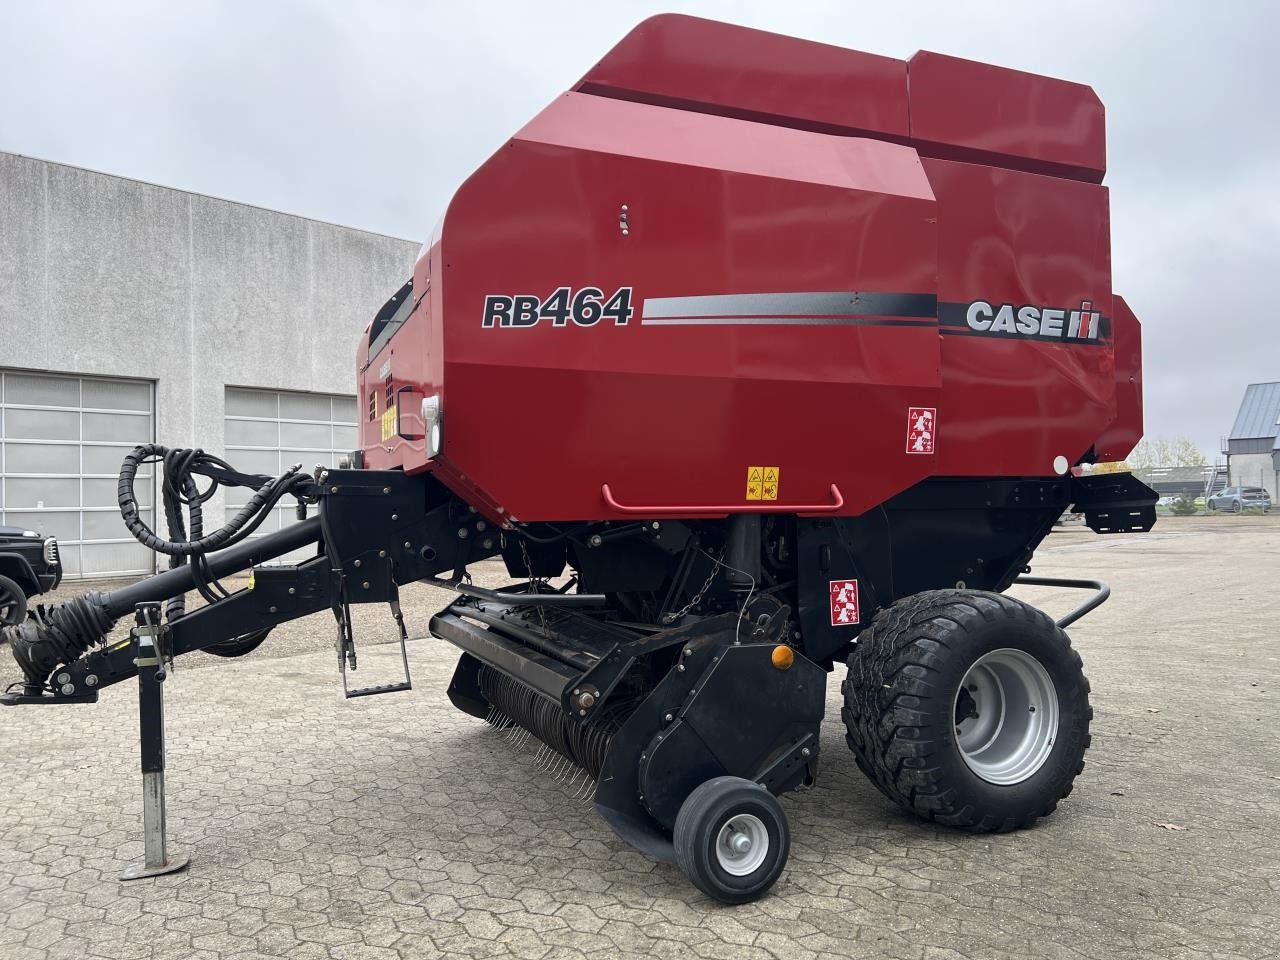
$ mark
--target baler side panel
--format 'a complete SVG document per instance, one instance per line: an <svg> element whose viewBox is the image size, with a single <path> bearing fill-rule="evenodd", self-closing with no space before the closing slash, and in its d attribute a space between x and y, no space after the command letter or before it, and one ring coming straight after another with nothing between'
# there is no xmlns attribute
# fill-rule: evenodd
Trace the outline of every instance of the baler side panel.
<svg viewBox="0 0 1280 960"><path fill-rule="evenodd" d="M938 406L935 204L914 151L897 145L830 136L572 93L561 98L480 169L458 192L447 215L443 245L446 442L437 475L454 469L521 520L617 518L600 489L607 482L619 501L664 517L666 507L735 504L750 510L745 488L750 465L781 468L781 483L769 505L824 504L837 482L849 515L867 510L933 472L933 456L906 454L908 408ZM556 288L631 288L634 314L625 325L538 322L524 327L482 326L487 296L524 294L546 299ZM812 306L780 306L780 312L809 316L735 315L731 295L835 293L909 293L914 316L815 317ZM719 316L653 317L654 300L720 296ZM627 234L618 223L623 203L629 209Z"/></svg>
<svg viewBox="0 0 1280 960"><path fill-rule="evenodd" d="M1106 171L1105 114L1099 98L1088 86L921 50L909 60L911 142L925 155L1016 168L1100 184Z"/></svg>
<svg viewBox="0 0 1280 960"><path fill-rule="evenodd" d="M1144 428L1142 390L1142 338L1141 323L1121 296L1115 295L1113 299L1113 321L1116 383L1116 417L1094 445L1098 462L1123 461L1142 438Z"/></svg>
<svg viewBox="0 0 1280 960"><path fill-rule="evenodd" d="M363 332L357 355L357 402L360 418L359 435L366 466L373 469L403 468L413 472L426 466L424 440L384 434L383 417L392 404L397 406L397 421L408 436L421 436L423 432L420 406L422 398L443 392L443 353L441 327L433 320L441 315L440 251L438 233L415 265L413 275L413 297L418 301L416 307L394 335L373 357L369 356L369 330Z"/></svg>
<svg viewBox="0 0 1280 960"><path fill-rule="evenodd" d="M938 476L1049 476L1059 455L1073 465L1085 454L1115 415L1115 372L1109 326L1112 311L1108 200L1104 187L1016 171L926 158L924 164L939 203L939 288L943 394L938 423ZM973 331L966 321L966 306L976 300L1017 308L1028 304L1069 310L1087 300L1104 316L1097 341L1079 342L1026 336L1016 332Z"/></svg>
<svg viewBox="0 0 1280 960"><path fill-rule="evenodd" d="M907 67L904 61L684 15L662 14L644 20L592 67L574 89L624 99L822 131L883 136L905 141L909 133Z"/></svg>

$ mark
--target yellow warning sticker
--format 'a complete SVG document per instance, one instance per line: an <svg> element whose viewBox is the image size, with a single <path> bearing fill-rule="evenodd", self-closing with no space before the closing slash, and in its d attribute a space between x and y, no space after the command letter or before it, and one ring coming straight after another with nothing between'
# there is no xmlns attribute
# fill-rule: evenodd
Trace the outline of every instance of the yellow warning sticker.
<svg viewBox="0 0 1280 960"><path fill-rule="evenodd" d="M398 423L398 410L397 406L393 404L383 414L381 418L381 440L385 441L389 440L396 435Z"/></svg>
<svg viewBox="0 0 1280 960"><path fill-rule="evenodd" d="M252 592L255 586L255 572L251 567L250 573L248 578L248 582L247 589Z"/></svg>
<svg viewBox="0 0 1280 960"><path fill-rule="evenodd" d="M750 501L774 501L778 499L780 480L780 468L776 466L753 466L748 466L745 500Z"/></svg>

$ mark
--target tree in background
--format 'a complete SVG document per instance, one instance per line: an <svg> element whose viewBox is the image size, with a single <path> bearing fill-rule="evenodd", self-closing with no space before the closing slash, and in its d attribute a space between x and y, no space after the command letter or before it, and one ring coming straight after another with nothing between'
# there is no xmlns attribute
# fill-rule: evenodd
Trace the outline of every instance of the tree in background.
<svg viewBox="0 0 1280 960"><path fill-rule="evenodd" d="M1129 467L1136 470L1142 470L1160 467L1205 467L1208 462L1204 454L1192 440L1185 436L1178 436L1171 439L1159 437L1142 439L1127 459Z"/></svg>

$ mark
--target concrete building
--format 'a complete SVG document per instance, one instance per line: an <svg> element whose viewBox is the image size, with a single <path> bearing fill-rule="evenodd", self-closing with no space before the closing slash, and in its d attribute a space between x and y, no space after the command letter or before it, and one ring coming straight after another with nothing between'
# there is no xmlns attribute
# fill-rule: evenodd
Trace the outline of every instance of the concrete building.
<svg viewBox="0 0 1280 960"><path fill-rule="evenodd" d="M410 274L418 243L12 154L0 153L0 523L28 527L58 536L68 577L147 572L152 562L149 552L127 535L116 507L116 477L123 454L140 441L203 448L223 455L240 469L273 474L296 462L330 464L355 445L355 339L367 321ZM224 506L220 498L207 507L206 529L221 525ZM139 479L139 494L155 503L155 478ZM283 507L275 522L289 522L293 511Z"/></svg>
<svg viewBox="0 0 1280 960"><path fill-rule="evenodd" d="M1261 487L1268 490L1273 502L1280 502L1280 382L1249 384L1231 431L1225 442L1230 486L1246 486Z"/></svg>

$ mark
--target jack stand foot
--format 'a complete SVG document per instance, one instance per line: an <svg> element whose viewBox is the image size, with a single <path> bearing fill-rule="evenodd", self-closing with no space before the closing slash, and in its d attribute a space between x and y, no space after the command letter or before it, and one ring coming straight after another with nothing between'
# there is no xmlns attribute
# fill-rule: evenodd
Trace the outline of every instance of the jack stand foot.
<svg viewBox="0 0 1280 960"><path fill-rule="evenodd" d="M143 800L144 856L142 861L133 863L120 874L120 880L127 881L177 872L188 866L190 858L185 854L170 854L167 847L165 799L163 693L162 683L166 676L164 650L165 630L160 624L160 604L146 603L137 606L137 626L133 632L139 683L139 710Z"/></svg>
<svg viewBox="0 0 1280 960"><path fill-rule="evenodd" d="M190 862L190 858L185 854L174 854L167 863L155 866L147 866L145 861L136 862L119 874L119 880L128 881L147 878L181 871L186 869Z"/></svg>

